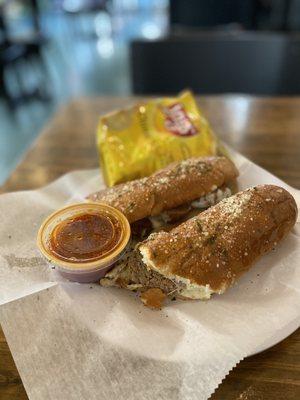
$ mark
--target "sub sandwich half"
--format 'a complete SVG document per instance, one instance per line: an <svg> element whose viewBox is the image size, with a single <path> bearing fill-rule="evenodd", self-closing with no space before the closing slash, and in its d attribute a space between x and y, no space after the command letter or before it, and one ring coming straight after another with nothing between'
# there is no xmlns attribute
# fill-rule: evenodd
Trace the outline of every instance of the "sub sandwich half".
<svg viewBox="0 0 300 400"><path fill-rule="evenodd" d="M294 198L283 188L271 185L263 185L248 189L221 201L216 205L190 219L168 232L163 231L152 234L124 257L100 282L104 286L117 286L140 292L142 301L148 306L159 308L166 297L194 299L209 299L213 293L221 294L252 266L257 259L277 245L289 232L295 224L297 216L297 208Z"/></svg>
<svg viewBox="0 0 300 400"><path fill-rule="evenodd" d="M154 229L186 219L215 204L222 199L231 195L235 187L235 182L238 172L234 164L225 157L204 157L200 158L192 158L179 162L174 163L148 177L121 184L109 189L105 189L90 195L87 199L97 201L111 205L123 212L131 224L133 233L141 234L141 230L148 234Z"/></svg>

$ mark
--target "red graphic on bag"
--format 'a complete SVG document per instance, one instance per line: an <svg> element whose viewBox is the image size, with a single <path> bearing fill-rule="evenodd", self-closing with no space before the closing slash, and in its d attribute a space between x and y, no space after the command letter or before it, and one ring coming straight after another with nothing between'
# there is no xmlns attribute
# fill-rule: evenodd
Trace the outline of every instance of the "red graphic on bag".
<svg viewBox="0 0 300 400"><path fill-rule="evenodd" d="M168 107L165 106L163 110L166 116L165 124L165 128L173 134L180 136L192 136L198 133L197 129L193 124L181 103L177 103Z"/></svg>

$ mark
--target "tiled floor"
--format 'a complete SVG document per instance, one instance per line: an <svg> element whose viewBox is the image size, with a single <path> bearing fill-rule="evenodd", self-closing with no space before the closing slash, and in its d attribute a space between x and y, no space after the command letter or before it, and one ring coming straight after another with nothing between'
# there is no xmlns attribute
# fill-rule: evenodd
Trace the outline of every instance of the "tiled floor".
<svg viewBox="0 0 300 400"><path fill-rule="evenodd" d="M119 23L117 33L110 34L106 15L98 15L98 25L96 15L86 16L79 21L63 15L49 16L44 17L44 28L50 39L43 52L48 71L48 79L52 100L48 102L33 101L19 108L14 112L9 111L4 101L0 99L0 185L4 182L20 160L39 133L46 122L60 105L75 97L83 95L91 95L112 94L125 95L130 93L130 87L128 53L128 43L131 38L141 35L141 29L146 37L154 37L166 27L166 13L154 16L150 14L129 16L126 22L117 16L114 21ZM98 37L94 34L98 29ZM140 24L134 24L137 20Z"/></svg>

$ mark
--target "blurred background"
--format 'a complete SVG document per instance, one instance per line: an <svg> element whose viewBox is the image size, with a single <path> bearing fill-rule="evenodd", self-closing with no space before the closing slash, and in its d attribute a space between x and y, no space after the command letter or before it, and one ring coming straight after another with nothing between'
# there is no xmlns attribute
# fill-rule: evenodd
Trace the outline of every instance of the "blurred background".
<svg viewBox="0 0 300 400"><path fill-rule="evenodd" d="M300 93L300 0L0 0L0 184L4 182L52 114L63 104L79 96L144 94L174 94L187 87L200 94L242 93L260 95L296 95Z"/></svg>

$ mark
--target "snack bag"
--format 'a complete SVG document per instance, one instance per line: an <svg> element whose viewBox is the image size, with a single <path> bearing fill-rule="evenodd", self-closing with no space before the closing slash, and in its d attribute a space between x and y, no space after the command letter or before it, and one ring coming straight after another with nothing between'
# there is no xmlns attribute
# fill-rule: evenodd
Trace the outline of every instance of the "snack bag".
<svg viewBox="0 0 300 400"><path fill-rule="evenodd" d="M110 186L123 182L147 176L172 162L195 156L215 155L217 150L217 142L207 121L199 110L192 94L188 90L177 97L156 99L143 103L138 104L130 108L114 112L103 116L100 120L97 133L97 143L100 156L100 161L106 184Z"/></svg>

